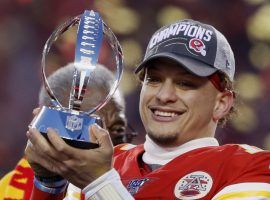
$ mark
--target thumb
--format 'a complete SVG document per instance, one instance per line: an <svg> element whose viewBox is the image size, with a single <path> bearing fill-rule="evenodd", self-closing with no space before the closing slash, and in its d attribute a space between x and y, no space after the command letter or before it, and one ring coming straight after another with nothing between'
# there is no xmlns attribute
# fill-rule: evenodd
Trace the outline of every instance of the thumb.
<svg viewBox="0 0 270 200"><path fill-rule="evenodd" d="M95 141L99 144L100 148L106 148L110 147L113 148L112 142L110 137L108 131L102 128L96 124L94 124L90 126L90 134L89 132L91 140L94 139L93 141Z"/></svg>
<svg viewBox="0 0 270 200"><path fill-rule="evenodd" d="M93 143L98 143L97 139L95 135L92 130L94 125L94 124L90 126L89 125L89 129L88 132L89 130L89 134L90 142Z"/></svg>

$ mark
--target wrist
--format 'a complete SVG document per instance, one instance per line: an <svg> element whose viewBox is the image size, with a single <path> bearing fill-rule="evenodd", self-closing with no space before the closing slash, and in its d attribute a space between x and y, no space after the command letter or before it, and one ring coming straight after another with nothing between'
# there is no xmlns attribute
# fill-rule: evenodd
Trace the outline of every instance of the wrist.
<svg viewBox="0 0 270 200"><path fill-rule="evenodd" d="M68 184L67 180L63 179L64 178L60 179L59 178L56 182L55 179L42 178L38 177L34 177L34 183L35 187L44 192L52 194L58 194L64 192L66 188L67 182ZM52 181L53 180L55 181Z"/></svg>
<svg viewBox="0 0 270 200"><path fill-rule="evenodd" d="M134 200L134 199L131 195L126 189L122 183L119 175L117 171L113 168L111 170L105 173L87 186L82 190L83 194L85 195L85 199L93 200L98 198L101 199L108 199L108 197L112 200Z"/></svg>
<svg viewBox="0 0 270 200"><path fill-rule="evenodd" d="M63 177L59 176L46 177L40 176L35 175L35 178L40 182L42 183L40 184L50 187L58 187L62 186L66 184L67 180L66 181Z"/></svg>

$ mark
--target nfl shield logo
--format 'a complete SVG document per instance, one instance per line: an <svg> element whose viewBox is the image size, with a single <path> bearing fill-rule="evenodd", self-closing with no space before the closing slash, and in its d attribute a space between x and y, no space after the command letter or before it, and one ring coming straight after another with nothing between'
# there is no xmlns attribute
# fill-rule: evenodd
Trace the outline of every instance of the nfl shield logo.
<svg viewBox="0 0 270 200"><path fill-rule="evenodd" d="M145 183L146 182L150 180L147 178L143 178L145 179L135 179L130 181L127 187L127 190L133 195L137 193L141 186L142 187Z"/></svg>
<svg viewBox="0 0 270 200"><path fill-rule="evenodd" d="M66 123L66 128L72 131L76 130L80 130L82 129L83 119L84 118L80 118L75 115L70 115L72 116L67 116Z"/></svg>

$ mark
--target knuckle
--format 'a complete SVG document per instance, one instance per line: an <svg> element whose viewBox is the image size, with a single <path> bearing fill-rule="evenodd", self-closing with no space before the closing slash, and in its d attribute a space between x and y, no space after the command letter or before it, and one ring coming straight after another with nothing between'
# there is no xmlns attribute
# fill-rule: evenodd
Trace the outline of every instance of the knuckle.
<svg viewBox="0 0 270 200"><path fill-rule="evenodd" d="M62 153L65 152L65 147L62 145L60 145L56 147L58 152Z"/></svg>
<svg viewBox="0 0 270 200"><path fill-rule="evenodd" d="M75 168L75 166L81 168L87 167L87 160L85 159L81 160L79 161L81 162L76 162L75 161L74 166L72 166L70 167Z"/></svg>
<svg viewBox="0 0 270 200"><path fill-rule="evenodd" d="M104 131L100 133L100 134L101 139L105 139L110 136L109 135L109 134L105 129Z"/></svg>
<svg viewBox="0 0 270 200"><path fill-rule="evenodd" d="M67 174L69 172L68 167L64 166L66 165L61 165L60 167L59 165L59 170L61 174Z"/></svg>
<svg viewBox="0 0 270 200"><path fill-rule="evenodd" d="M46 147L42 150L42 153L46 155L50 155L50 149Z"/></svg>
<svg viewBox="0 0 270 200"><path fill-rule="evenodd" d="M50 163L49 166L50 167L46 169L54 173L58 174L59 172L58 168L57 167L54 163Z"/></svg>
<svg viewBox="0 0 270 200"><path fill-rule="evenodd" d="M108 157L112 157L114 152L113 148L108 148L104 150L104 155Z"/></svg>

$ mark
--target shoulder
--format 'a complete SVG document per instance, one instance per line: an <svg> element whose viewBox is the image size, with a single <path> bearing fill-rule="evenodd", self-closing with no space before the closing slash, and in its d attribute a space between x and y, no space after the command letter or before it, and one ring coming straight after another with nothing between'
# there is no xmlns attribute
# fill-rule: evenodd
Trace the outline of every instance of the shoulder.
<svg viewBox="0 0 270 200"><path fill-rule="evenodd" d="M128 163L131 161L137 160L137 159L144 151L143 145L124 144L123 144L116 146L114 150L114 167L120 166L119 167L123 165L123 163Z"/></svg>
<svg viewBox="0 0 270 200"><path fill-rule="evenodd" d="M201 162L210 167L213 171L218 172L224 174L223 179L233 179L233 177L242 177L247 176L251 174L255 175L256 173L259 177L259 174L266 174L269 176L270 171L269 167L270 163L270 152L249 145L235 144L228 144L226 145L203 148L193 151L185 155L187 156L192 155L193 160L199 160L203 157L204 158ZM215 165L211 167L211 163L215 163Z"/></svg>
<svg viewBox="0 0 270 200"><path fill-rule="evenodd" d="M223 158L226 162L231 164L232 167L242 167L246 169L249 167L254 166L258 166L258 164L262 164L266 165L268 163L269 166L270 162L270 152L268 151L263 150L257 147L245 144L226 144L228 145L223 145L217 148L217 151L219 151Z"/></svg>
<svg viewBox="0 0 270 200"><path fill-rule="evenodd" d="M193 150L186 154L192 154L197 156L200 157L202 156L209 159L213 159L217 162L224 162L228 163L238 161L247 162L254 161L257 159L264 159L269 160L270 152L268 151L263 150L257 147L245 144L224 144L226 145L218 146L213 146L201 148Z"/></svg>
<svg viewBox="0 0 270 200"><path fill-rule="evenodd" d="M143 145L142 145L122 144L115 147L113 162L113 167L117 170L121 177L123 177L123 174L129 173L129 174L134 172L137 168L141 159L140 159L144 151Z"/></svg>
<svg viewBox="0 0 270 200"><path fill-rule="evenodd" d="M118 156L120 154L128 151L135 148L136 147L138 146L136 145L135 145L128 143L122 143L124 144L120 144L114 147L114 157Z"/></svg>
<svg viewBox="0 0 270 200"><path fill-rule="evenodd" d="M222 147L230 149L233 149L238 152L244 152L250 154L255 154L261 152L269 153L269 151L264 150L255 146L250 145L246 144L229 144L221 146Z"/></svg>
<svg viewBox="0 0 270 200"><path fill-rule="evenodd" d="M226 156L224 163L226 165L225 170L223 174L223 178L226 178L227 182L219 192L215 195L214 200L226 199L230 197L230 198L235 199L245 196L252 197L255 199L261 197L269 199L270 195L270 152L261 149L257 147L245 144L231 144L229 145L224 145L219 147L220 150L223 151ZM255 196L248 196L253 195Z"/></svg>
<svg viewBox="0 0 270 200"><path fill-rule="evenodd" d="M253 146L246 144L225 144L225 145L209 148L210 152L215 153L219 153L225 155L230 155L230 156L239 158L240 157L254 157L263 155L268 156L270 155L270 152L266 150L261 149L255 146Z"/></svg>
<svg viewBox="0 0 270 200"><path fill-rule="evenodd" d="M219 147L218 146L218 151L220 151L229 155L233 157L242 158L252 159L255 157L268 157L269 159L270 153L270 152L259 148L255 146L253 146L246 144L227 144Z"/></svg>

